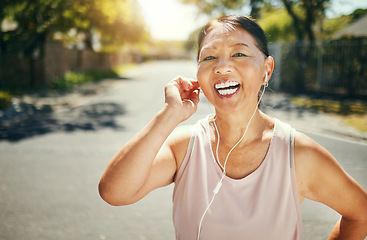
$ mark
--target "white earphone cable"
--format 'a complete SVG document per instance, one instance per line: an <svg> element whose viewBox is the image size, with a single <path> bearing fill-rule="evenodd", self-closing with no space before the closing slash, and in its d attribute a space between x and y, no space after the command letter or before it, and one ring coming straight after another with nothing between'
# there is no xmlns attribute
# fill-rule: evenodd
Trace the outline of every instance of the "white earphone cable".
<svg viewBox="0 0 367 240"><path fill-rule="evenodd" d="M264 88L253 113L247 125L244 133L240 139L232 148L228 153L227 155L223 167L219 160L219 156L218 151L219 153L219 147L220 137L218 129L214 118L213 121L217 136L216 156L216 160L222 169L223 170L221 179L220 180L213 191L213 196L210 202L204 212L201 218L199 225L197 239L198 240L200 239L200 235L203 221L206 214L214 200L216 195L219 191L222 185L223 180L226 175L226 171L225 170L227 162L231 153L238 145L244 138L248 130L250 124L252 120L255 115L265 91L266 87L268 83L268 75L266 72L265 83ZM210 103L209 105L210 110L211 112Z"/></svg>
<svg viewBox="0 0 367 240"><path fill-rule="evenodd" d="M219 144L220 138L219 133L215 120L213 122L217 133L218 143L217 141L216 152L216 156L218 164L220 165L224 173L225 173L225 168L230 154L244 138L248 130L250 124L252 120L256 113L256 109L257 110L263 96L265 91L265 86L264 88L254 111L247 125L244 133L241 138L232 148L227 155L224 165L222 166L219 160L218 154L219 148Z"/></svg>

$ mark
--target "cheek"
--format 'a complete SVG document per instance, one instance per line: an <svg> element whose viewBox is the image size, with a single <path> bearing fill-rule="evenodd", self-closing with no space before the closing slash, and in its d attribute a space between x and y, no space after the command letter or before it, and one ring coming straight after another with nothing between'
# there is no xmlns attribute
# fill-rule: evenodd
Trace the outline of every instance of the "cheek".
<svg viewBox="0 0 367 240"><path fill-rule="evenodd" d="M258 64L254 64L254 62L246 61L248 62L243 62L239 64L236 65L237 70L240 74L242 79L247 79L247 84L251 86L257 86L262 84L262 80L261 69Z"/></svg>
<svg viewBox="0 0 367 240"><path fill-rule="evenodd" d="M203 87L207 84L205 84L208 80L208 74L205 72L204 68L199 66L197 70L196 77L196 78L198 81L200 86Z"/></svg>
<svg viewBox="0 0 367 240"><path fill-rule="evenodd" d="M211 93L211 83L210 85L208 74L205 73L205 71L203 71L203 68L198 68L198 70L196 76L203 94L208 98L208 97L211 98L207 95L209 94L209 96Z"/></svg>
<svg viewBox="0 0 367 240"><path fill-rule="evenodd" d="M198 67L197 70L196 74L196 78L199 82L200 83L201 74L200 67Z"/></svg>

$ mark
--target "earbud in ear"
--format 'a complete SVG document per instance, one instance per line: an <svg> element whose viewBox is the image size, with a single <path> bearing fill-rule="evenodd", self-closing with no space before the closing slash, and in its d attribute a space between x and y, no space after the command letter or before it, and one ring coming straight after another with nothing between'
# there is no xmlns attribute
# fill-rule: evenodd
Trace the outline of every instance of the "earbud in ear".
<svg viewBox="0 0 367 240"><path fill-rule="evenodd" d="M265 85L263 86L268 87L268 74L266 71L265 78Z"/></svg>

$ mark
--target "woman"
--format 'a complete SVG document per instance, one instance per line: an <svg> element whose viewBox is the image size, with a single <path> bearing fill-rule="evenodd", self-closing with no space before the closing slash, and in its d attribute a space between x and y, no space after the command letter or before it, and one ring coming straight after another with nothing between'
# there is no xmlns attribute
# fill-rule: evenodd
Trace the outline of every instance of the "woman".
<svg viewBox="0 0 367 240"><path fill-rule="evenodd" d="M305 197L323 203L338 211L342 216L330 235L330 239L363 239L367 234L367 192L345 173L330 153L304 134L296 132L288 125L266 115L258 109L259 89L266 86L273 70L273 59L268 53L266 38L262 29L248 17L228 16L209 22L203 29L199 38L197 81L178 77L167 84L165 88L165 104L162 110L134 137L116 154L107 167L101 179L99 187L101 197L111 205L122 205L131 204L141 199L152 190L175 182L173 197L173 218L177 239L301 239L301 220L299 205ZM176 128L178 124L187 119L196 111L199 100L199 86L210 102L214 105L216 114L200 121L195 126Z"/></svg>

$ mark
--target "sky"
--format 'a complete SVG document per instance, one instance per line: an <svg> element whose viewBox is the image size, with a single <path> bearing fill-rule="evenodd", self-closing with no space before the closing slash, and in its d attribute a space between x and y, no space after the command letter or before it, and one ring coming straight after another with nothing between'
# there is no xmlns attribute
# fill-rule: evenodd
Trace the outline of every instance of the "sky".
<svg viewBox="0 0 367 240"><path fill-rule="evenodd" d="M141 6L143 15L146 23L150 29L151 34L154 39L165 40L186 40L191 32L192 32L203 25L207 22L207 18L203 16L198 18L198 9L194 5L184 4L180 3L179 0L138 0Z"/></svg>
<svg viewBox="0 0 367 240"><path fill-rule="evenodd" d="M198 9L193 5L179 3L179 0L138 0L141 6L144 17L153 38L160 40L186 40L190 34L192 32L206 23L208 18L204 16L198 17ZM327 13L327 17L335 17L342 14L349 14L358 8L367 8L367 0L331 0L332 4Z"/></svg>
<svg viewBox="0 0 367 240"><path fill-rule="evenodd" d="M329 17L335 17L341 15L346 15L351 13L355 10L359 8L365 9L366 7L367 9L367 1L365 0L331 0L332 6L331 4L331 9L328 10L327 15Z"/></svg>

